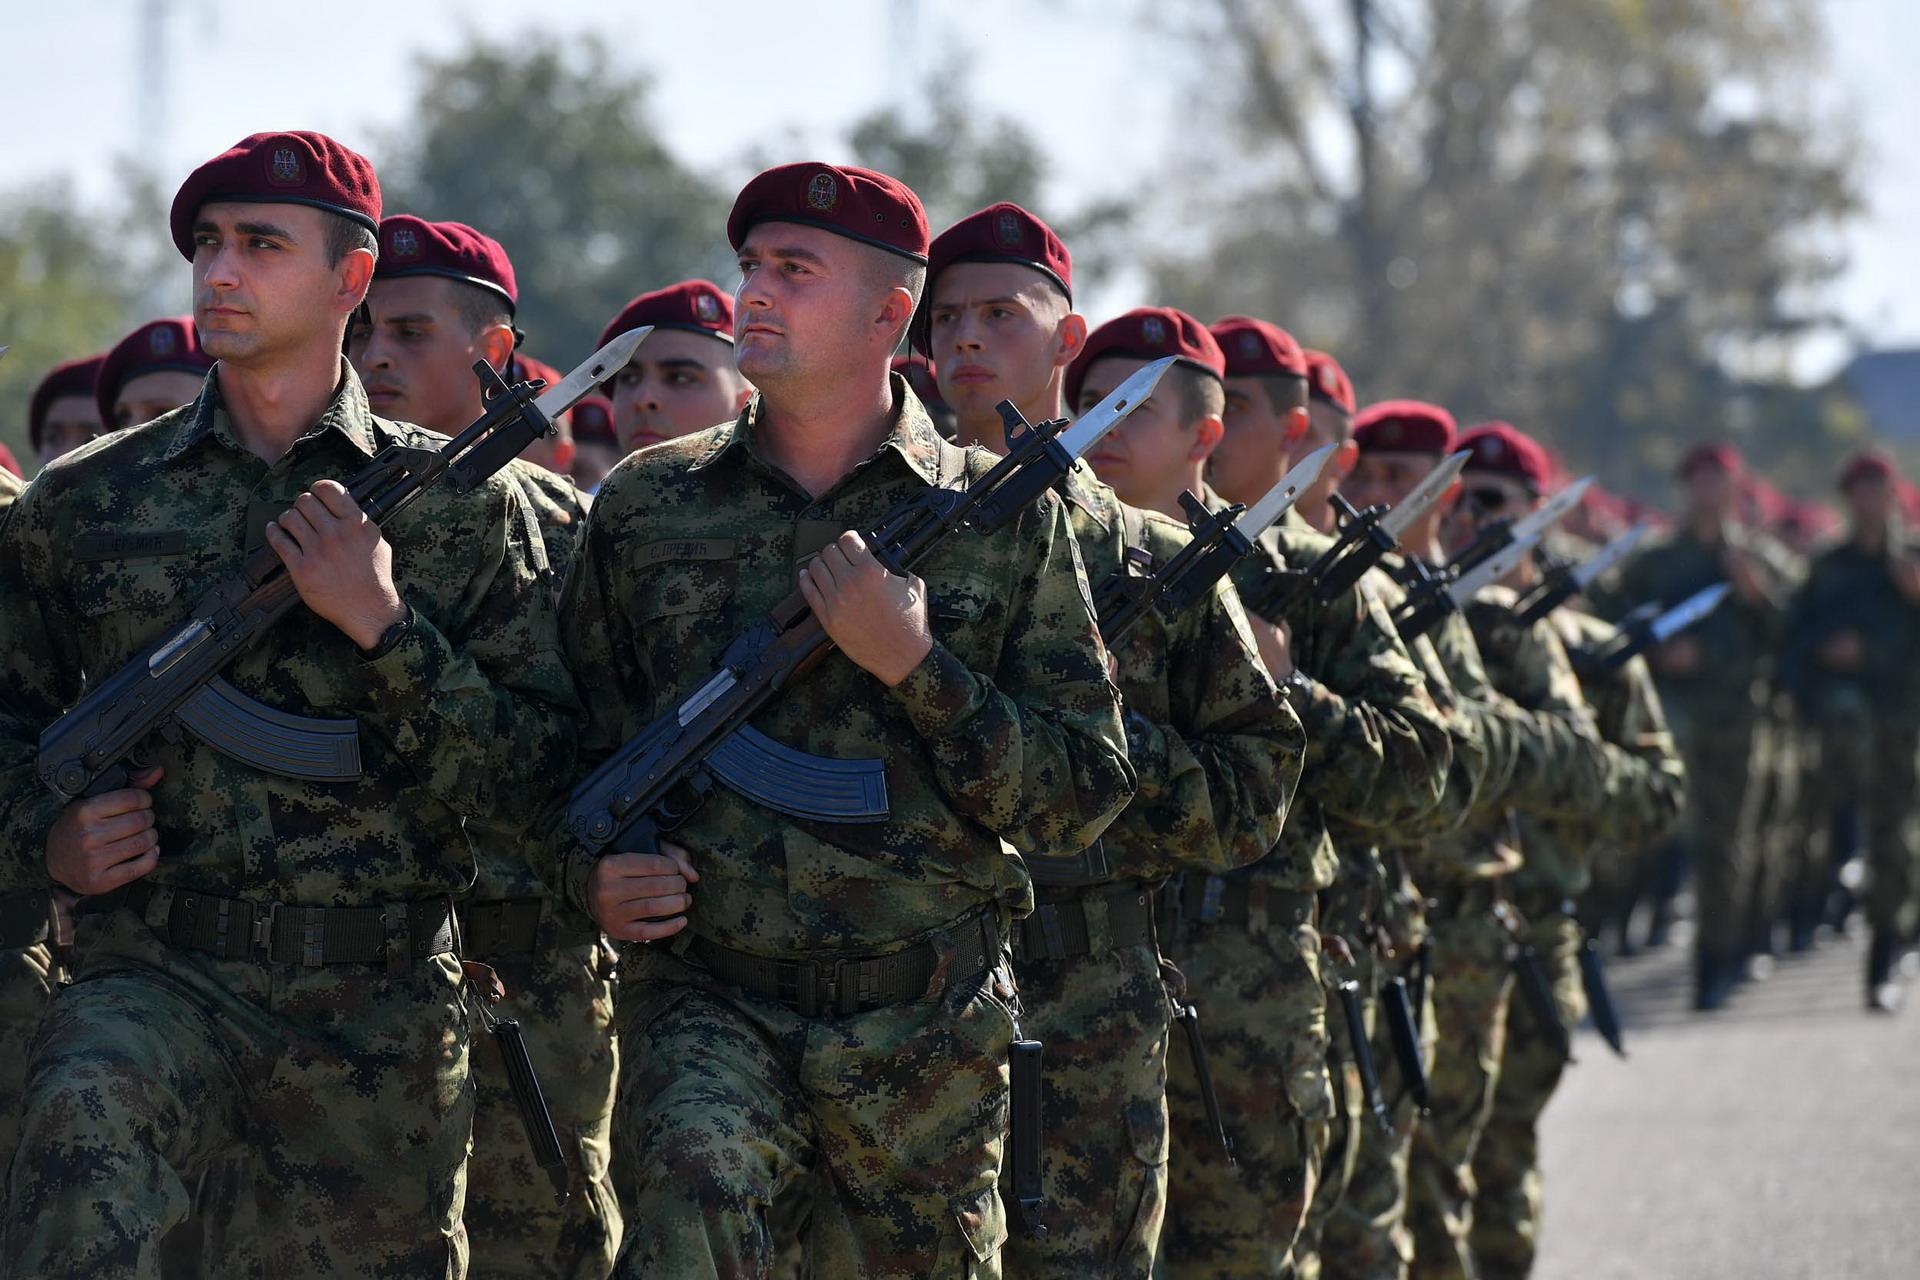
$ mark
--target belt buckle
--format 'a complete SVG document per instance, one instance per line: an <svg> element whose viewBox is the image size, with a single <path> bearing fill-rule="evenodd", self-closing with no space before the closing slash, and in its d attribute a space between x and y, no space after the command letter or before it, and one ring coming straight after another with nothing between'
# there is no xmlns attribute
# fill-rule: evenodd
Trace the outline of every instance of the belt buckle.
<svg viewBox="0 0 1920 1280"><path fill-rule="evenodd" d="M848 968L853 962L843 958L836 958L826 966L824 1006L836 1016L844 1017L856 1012L862 993L855 982L848 982Z"/></svg>
<svg viewBox="0 0 1920 1280"><path fill-rule="evenodd" d="M816 984L818 965L812 961L794 961L784 969L776 968L776 999L804 1017L817 1017Z"/></svg>
<svg viewBox="0 0 1920 1280"><path fill-rule="evenodd" d="M270 902L262 906L254 905L251 924L250 948L255 963L266 964L272 963L272 946L274 926L281 904L277 902Z"/></svg>

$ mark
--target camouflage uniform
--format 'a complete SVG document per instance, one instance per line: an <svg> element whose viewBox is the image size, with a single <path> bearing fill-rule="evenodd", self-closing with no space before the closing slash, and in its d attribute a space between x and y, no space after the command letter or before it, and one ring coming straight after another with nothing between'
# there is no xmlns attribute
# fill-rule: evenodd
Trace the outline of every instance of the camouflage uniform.
<svg viewBox="0 0 1920 1280"><path fill-rule="evenodd" d="M1657 660L1650 665L1685 763L1689 786L1683 845L1692 864L1698 915L1696 945L1701 959L1703 992L1725 982L1746 944L1750 909L1759 881L1750 793L1757 755L1763 755L1761 693L1776 642L1780 608L1771 597L1748 601L1735 594L1687 633L1704 657L1697 671L1685 676L1662 671ZM1760 545L1740 527L1729 524L1720 539L1710 545L1684 528L1646 547L1622 566L1614 615L1650 602L1668 609L1704 587L1729 579L1728 556L1742 556L1763 576L1775 576ZM1656 891L1670 897L1677 884L1670 882Z"/></svg>
<svg viewBox="0 0 1920 1280"><path fill-rule="evenodd" d="M569 1198L557 1205L547 1175L536 1165L492 1036L481 1036L474 1049L475 1110L473 1142L468 1168L466 1212L473 1271L481 1276L604 1277L611 1269L622 1225L610 1173L610 1126L617 1073L611 956L590 921L551 896L510 837L472 824L479 873L474 888L460 903L463 951L497 970L508 993L495 1012L518 1020L573 1175ZM518 460L508 467L541 528L549 583L557 599L586 518L586 503L571 480Z"/></svg>
<svg viewBox="0 0 1920 1280"><path fill-rule="evenodd" d="M1811 803L1818 812L1834 814L1850 808L1864 811L1863 828L1871 877L1865 911L1875 934L1873 965L1891 961L1891 947L1920 927L1920 874L1912 828L1920 798L1915 756L1920 743L1920 681L1911 658L1920 635L1920 609L1895 585L1893 557L1920 555L1920 548L1907 546L1897 526L1888 539L1893 551L1869 552L1851 539L1818 556L1790 609L1782 657L1782 678L1804 717L1819 732L1819 763ZM1861 635L1862 664L1851 672L1830 668L1821 660L1821 647L1842 630Z"/></svg>
<svg viewBox="0 0 1920 1280"><path fill-rule="evenodd" d="M260 772L188 738L149 745L164 774L154 790L161 868L80 920L76 980L54 1001L33 1048L22 1138L11 1176L6 1252L13 1275L155 1275L160 1236L186 1216L194 1181L237 1147L250 1153L261 1221L246 1237L208 1222L211 1255L238 1274L282 1273L290 1256L316 1269L376 1265L391 1273L459 1275L464 1266L463 1167L471 1115L468 1038L448 900L471 875L462 816L505 822L568 771L575 702L539 569L538 534L514 485L500 478L467 496L436 488L390 528L394 581L414 618L390 649L368 660L331 623L298 609L224 673L243 693L298 715L359 717L363 775L355 782L309 783ZM389 441L429 447L439 438L371 415L357 376L343 366L341 386L313 428L274 464L239 444L212 374L194 404L88 445L51 466L15 509L0 543L0 621L7 671L0 683L0 818L9 887L47 887L44 842L63 805L33 775L38 733L85 689L179 619L206 584L234 573L266 522L319 479L349 475ZM377 915L293 918L280 903L313 908L374 907ZM308 964L283 960L303 937Z"/></svg>
<svg viewBox="0 0 1920 1280"><path fill-rule="evenodd" d="M1604 846L1638 848L1664 834L1678 818L1684 794L1684 774L1646 664L1638 657L1615 673L1583 679L1582 689L1602 738L1647 763L1619 785L1607 807L1578 819L1540 819L1524 813L1518 818L1526 861L1511 879L1511 899L1552 986L1561 1024L1570 1031L1585 1017L1586 1004L1578 961L1581 932L1569 908L1588 885L1591 862ZM1531 1008L1510 1020L1493 1108L1472 1161L1475 1187L1471 1245L1480 1280L1527 1276L1532 1268L1541 1210L1537 1124L1565 1065L1551 1039L1533 1022ZM1614 627L1565 605L1548 619L1568 649L1594 649L1614 634Z"/></svg>
<svg viewBox="0 0 1920 1280"><path fill-rule="evenodd" d="M1129 746L1140 790L1093 850L1070 859L1029 858L1038 893L1036 910L1015 928L1015 961L1028 1034L1044 1043L1043 1112L1047 1147L1044 1236L1014 1234L1005 1253L1009 1276L1149 1277L1166 1209L1168 1148L1167 1061L1170 1008L1153 931L1153 896L1162 881L1178 870L1225 872L1263 856L1277 839L1299 775L1305 735L1266 672L1229 583L1168 622L1152 610L1114 646ZM1125 506L1083 467L1067 491L1074 531L1092 583L1127 569L1127 549L1140 548L1163 566L1189 541L1183 527Z"/></svg>
<svg viewBox="0 0 1920 1280"><path fill-rule="evenodd" d="M1267 1275L1284 1273L1311 1203L1329 1142L1334 1103L1328 1067L1328 1023L1314 895L1333 885L1341 862L1327 825L1334 820L1375 833L1426 814L1437 803L1450 754L1445 729L1417 670L1376 599L1357 589L1324 604L1308 599L1287 615L1293 661L1313 686L1300 710L1309 744L1301 788L1277 846L1260 862L1201 888L1190 875L1182 889L1182 925L1172 952L1203 1012L1212 1071L1239 1166L1230 1168L1208 1132L1193 1071L1184 1054L1173 1054L1169 1075L1174 1137L1169 1220L1164 1252L1171 1275ZM1331 543L1290 513L1232 573L1244 598L1254 599L1276 574L1305 570Z"/></svg>
<svg viewBox="0 0 1920 1280"><path fill-rule="evenodd" d="M618 1270L626 1276L766 1275L773 1259L767 1206L817 1170L806 1263L816 1275L997 1275L1006 1222L995 1188L1007 1122L1007 1054L1015 1029L1004 965L1011 917L1031 909L1031 882L1001 840L1032 856L1086 848L1132 791L1119 712L1062 503L1047 495L996 536L954 535L921 564L936 641L928 658L892 690L836 654L798 680L756 718L756 727L791 747L836 757L884 757L892 810L886 822L830 826L776 816L721 788L674 834L701 870L688 929L668 944L628 950L621 977L622 1077L616 1107L616 1177L628 1226ZM992 456L947 446L897 375L894 427L873 456L822 496L811 497L759 456L757 398L737 421L636 453L608 475L595 504L562 610L564 632L593 715L585 755L602 756L705 682L728 643L791 592L799 562L845 529L863 527L927 483L957 483L985 473ZM896 968L932 973L923 997L892 1003L861 1000L853 977L824 1004L798 994L805 974L781 964L825 962L831 972L874 972L864 957L887 954ZM569 900L585 910L591 855L556 844ZM790 1003L752 988L750 971L794 975Z"/></svg>

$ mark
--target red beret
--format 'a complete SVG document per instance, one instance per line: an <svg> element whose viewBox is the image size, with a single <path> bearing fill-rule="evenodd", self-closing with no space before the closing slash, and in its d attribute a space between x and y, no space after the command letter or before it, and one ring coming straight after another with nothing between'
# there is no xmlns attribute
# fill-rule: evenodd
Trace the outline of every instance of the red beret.
<svg viewBox="0 0 1920 1280"><path fill-rule="evenodd" d="M372 162L321 133L300 131L253 134L194 170L180 187L171 206L170 225L174 243L185 258L194 258L193 225L200 207L210 202L295 203L322 209L351 219L377 233L381 214L381 195Z"/></svg>
<svg viewBox="0 0 1920 1280"><path fill-rule="evenodd" d="M505 299L510 313L517 305L517 287L513 268L507 253L497 241L460 222L432 222L404 213L386 218L379 224L379 251L375 279L428 275L440 276L488 289Z"/></svg>
<svg viewBox="0 0 1920 1280"><path fill-rule="evenodd" d="M1455 447L1469 452L1463 472L1503 476L1522 482L1536 495L1548 492L1552 487L1555 471L1553 460L1541 444L1509 423L1496 421L1479 425L1460 436Z"/></svg>
<svg viewBox="0 0 1920 1280"><path fill-rule="evenodd" d="M1277 326L1253 317L1236 315L1219 319L1209 329L1224 354L1226 374L1231 377L1281 374L1304 377L1308 371L1304 350L1290 334Z"/></svg>
<svg viewBox="0 0 1920 1280"><path fill-rule="evenodd" d="M642 294L630 301L600 334L600 346L632 328L648 325L658 328L692 331L732 343L735 312L732 297L718 286L706 280L694 279Z"/></svg>
<svg viewBox="0 0 1920 1280"><path fill-rule="evenodd" d="M1445 454L1452 451L1456 427L1452 415L1440 406L1418 400L1389 400L1370 405L1356 415L1353 424L1353 439L1360 450Z"/></svg>
<svg viewBox="0 0 1920 1280"><path fill-rule="evenodd" d="M1878 479L1894 481L1899 479L1898 467L1892 457L1880 448L1871 447L1857 452L1847 459L1841 468L1838 477L1838 486L1843 492L1865 479Z"/></svg>
<svg viewBox="0 0 1920 1280"><path fill-rule="evenodd" d="M1053 280L1071 301L1071 257L1063 241L1045 222L1015 203L1003 202L988 206L956 222L933 240L929 250L928 289L942 269L962 261L1006 262L1030 267Z"/></svg>
<svg viewBox="0 0 1920 1280"><path fill-rule="evenodd" d="M1226 375L1226 360L1212 334L1191 315L1171 307L1139 307L1103 324L1090 334L1081 352L1068 367L1065 377L1065 394L1069 407L1076 403L1088 369L1101 358L1115 356L1149 360L1174 355L1180 363L1223 380Z"/></svg>
<svg viewBox="0 0 1920 1280"><path fill-rule="evenodd" d="M849 166L838 167L816 162L800 162L767 169L749 181L737 196L726 224L730 245L738 251L751 228L765 221L791 222L818 227L923 263L927 261L930 230L919 198L901 181L873 170Z"/></svg>
<svg viewBox="0 0 1920 1280"><path fill-rule="evenodd" d="M1310 399L1317 399L1350 415L1355 413L1357 406L1355 391L1347 374L1331 355L1317 350L1307 349L1305 355L1307 364Z"/></svg>
<svg viewBox="0 0 1920 1280"><path fill-rule="evenodd" d="M110 429L114 426L113 407L121 388L137 377L150 372L169 371L204 376L216 361L200 347L194 322L189 315L152 320L136 328L106 353L99 369L94 390L103 425Z"/></svg>
<svg viewBox="0 0 1920 1280"><path fill-rule="evenodd" d="M29 407L29 437L35 448L39 447L47 413L54 401L61 398L83 396L93 400L99 371L106 357L104 353L59 363L44 376L32 394Z"/></svg>
<svg viewBox="0 0 1920 1280"><path fill-rule="evenodd" d="M10 472L16 477L24 478L24 473L13 451L5 443L0 443L0 468Z"/></svg>
<svg viewBox="0 0 1920 1280"><path fill-rule="evenodd" d="M1704 466L1716 467L1730 477L1739 478L1745 474L1744 462L1740 452L1732 443L1717 442L1696 445L1683 454L1677 473L1681 480L1689 479L1695 471Z"/></svg>
<svg viewBox="0 0 1920 1280"><path fill-rule="evenodd" d="M570 412L570 422L573 438L580 443L596 443L618 448L618 443L613 424L611 402L603 396L587 395L575 403Z"/></svg>

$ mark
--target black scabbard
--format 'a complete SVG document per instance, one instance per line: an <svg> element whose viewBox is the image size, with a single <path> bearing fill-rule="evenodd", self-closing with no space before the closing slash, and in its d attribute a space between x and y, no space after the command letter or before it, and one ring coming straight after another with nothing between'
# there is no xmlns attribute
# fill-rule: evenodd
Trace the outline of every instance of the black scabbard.
<svg viewBox="0 0 1920 1280"><path fill-rule="evenodd" d="M1624 1058L1628 1056L1624 1047L1623 1029L1605 977L1602 959L1593 938L1583 938L1579 953L1579 962L1583 986L1596 1030L1616 1055Z"/></svg>
<svg viewBox="0 0 1920 1280"><path fill-rule="evenodd" d="M506 1068L509 1084L536 1162L545 1170L553 1186L556 1202L565 1202L569 1195L569 1173L567 1161L518 1023L511 1018L491 1021L490 1027Z"/></svg>
<svg viewBox="0 0 1920 1280"><path fill-rule="evenodd" d="M1226 1129L1200 1027L1197 1007L1190 1002L1178 1007L1178 1019L1182 1025L1208 1123L1213 1129L1229 1168L1237 1165L1230 1136Z"/></svg>
<svg viewBox="0 0 1920 1280"><path fill-rule="evenodd" d="M1385 1103L1366 1025L1357 981L1346 980L1339 983L1336 989L1342 1009L1355 1065L1361 1080L1367 1105L1384 1132L1392 1132L1392 1123Z"/></svg>
<svg viewBox="0 0 1920 1280"><path fill-rule="evenodd" d="M1512 962L1520 994L1538 1030L1563 1061L1573 1061L1570 1035L1559 1014L1558 1006L1537 951L1530 943L1522 943L1517 948Z"/></svg>
<svg viewBox="0 0 1920 1280"><path fill-rule="evenodd" d="M1042 1043L1036 1040L1020 1039L1011 1042L1010 1053L1009 1127L1006 1160L1007 1175L1000 1180L1000 1193L1008 1216L1015 1228L1032 1237L1047 1234L1041 1219L1043 1203Z"/></svg>
<svg viewBox="0 0 1920 1280"><path fill-rule="evenodd" d="M1383 985L1380 992L1381 1016L1385 1020L1406 1094L1413 1100L1421 1115L1430 1114L1432 1104L1430 1083L1420 1041L1417 1023L1405 979L1395 975Z"/></svg>

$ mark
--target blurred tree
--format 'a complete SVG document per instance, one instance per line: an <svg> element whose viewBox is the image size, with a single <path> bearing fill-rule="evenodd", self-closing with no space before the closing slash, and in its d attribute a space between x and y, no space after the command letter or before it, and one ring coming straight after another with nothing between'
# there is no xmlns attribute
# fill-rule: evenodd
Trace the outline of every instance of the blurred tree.
<svg viewBox="0 0 1920 1280"><path fill-rule="evenodd" d="M380 152L387 210L466 222L501 241L513 261L521 297L519 315L530 353L568 369L587 355L603 326L632 295L699 274L731 286L733 260L723 235L727 196L712 180L680 163L660 136L649 113L647 78L613 66L607 45L594 36L567 41L533 33L498 45L480 40L445 60L420 61L420 89L407 123Z"/></svg>
<svg viewBox="0 0 1920 1280"><path fill-rule="evenodd" d="M1763 459L1817 430L1814 399L1757 407L1743 383L1777 381L1795 337L1823 320L1809 300L1842 267L1833 232L1857 207L1851 142L1811 105L1824 50L1814 0L1324 0L1208 0L1176 18L1196 48L1195 108L1227 123L1214 147L1188 155L1178 190L1205 193L1183 213L1203 234L1159 254L1152 265L1162 296L1209 316L1239 309L1276 317L1340 356L1367 399L1410 394L1448 403L1466 423L1497 414L1554 441L1575 466L1632 489L1660 483L1688 443L1732 433Z"/></svg>

